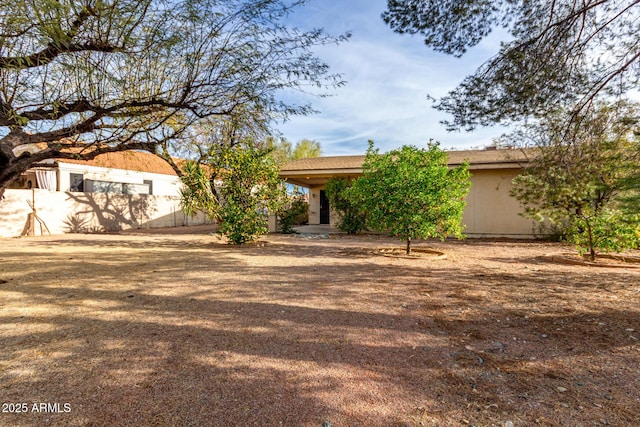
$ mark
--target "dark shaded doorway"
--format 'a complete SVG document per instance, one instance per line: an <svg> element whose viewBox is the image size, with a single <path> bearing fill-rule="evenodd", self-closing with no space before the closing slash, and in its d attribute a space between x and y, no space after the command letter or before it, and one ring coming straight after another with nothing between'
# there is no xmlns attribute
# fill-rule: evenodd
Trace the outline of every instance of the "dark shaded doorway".
<svg viewBox="0 0 640 427"><path fill-rule="evenodd" d="M320 224L330 224L330 212L329 201L326 195L325 190L320 190Z"/></svg>

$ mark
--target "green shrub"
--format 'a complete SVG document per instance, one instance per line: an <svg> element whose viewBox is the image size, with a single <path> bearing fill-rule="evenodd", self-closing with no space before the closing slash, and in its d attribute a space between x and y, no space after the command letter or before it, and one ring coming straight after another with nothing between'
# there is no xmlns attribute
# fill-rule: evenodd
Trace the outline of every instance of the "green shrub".
<svg viewBox="0 0 640 427"><path fill-rule="evenodd" d="M302 195L297 195L290 198L290 202L280 211L279 215L280 233L289 234L295 233L292 226L301 225L308 222L308 204Z"/></svg>
<svg viewBox="0 0 640 427"><path fill-rule="evenodd" d="M350 234L355 234L360 232L366 228L366 213L360 208L358 204L353 201L349 193L351 187L354 181L344 178L334 178L327 182L325 190L328 199L332 209L339 214L340 218L336 228Z"/></svg>

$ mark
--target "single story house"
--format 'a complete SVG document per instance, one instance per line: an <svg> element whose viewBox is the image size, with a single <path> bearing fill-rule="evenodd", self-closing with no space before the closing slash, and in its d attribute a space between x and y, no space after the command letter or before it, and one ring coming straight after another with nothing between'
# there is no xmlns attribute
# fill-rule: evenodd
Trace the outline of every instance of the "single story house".
<svg viewBox="0 0 640 427"><path fill-rule="evenodd" d="M22 189L39 188L54 191L123 194L146 194L172 196L180 196L180 181L175 172L164 160L150 153L141 151L122 151L102 154L91 160L61 159L51 159L40 163L25 173L8 188L13 189ZM29 148L34 150L34 145Z"/></svg>
<svg viewBox="0 0 640 427"><path fill-rule="evenodd" d="M521 216L522 208L517 200L510 195L512 179L518 175L527 161L526 152L514 149L489 149L479 150L447 151L449 166L454 167L468 161L471 174L471 186L463 219L466 235L472 237L495 237L528 238L534 237L537 223ZM335 156L301 159L290 162L281 169L280 177L292 184L304 187L309 189L309 224L324 224L335 225L339 218L331 209L324 190L327 182L333 177L356 178L361 175L365 155Z"/></svg>
<svg viewBox="0 0 640 427"><path fill-rule="evenodd" d="M33 207L35 207L38 220L45 224L51 235L72 232L109 231L133 228L169 227L205 223L204 216L188 217L183 214L180 204L181 182L174 170L164 160L148 152L134 151L103 153L92 160L54 159L37 164L26 172L5 191L4 198L0 203L0 237L10 237L33 233L28 221L33 222ZM35 224L37 235L39 224Z"/></svg>

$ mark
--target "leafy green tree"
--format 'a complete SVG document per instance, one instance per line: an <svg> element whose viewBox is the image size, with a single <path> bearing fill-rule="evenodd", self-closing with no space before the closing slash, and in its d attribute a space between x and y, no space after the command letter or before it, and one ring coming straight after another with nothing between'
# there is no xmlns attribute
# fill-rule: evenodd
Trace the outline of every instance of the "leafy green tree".
<svg viewBox="0 0 640 427"><path fill-rule="evenodd" d="M291 154L290 159L293 160L307 158L311 158L318 157L322 155L322 149L320 143L314 140L303 139L296 143Z"/></svg>
<svg viewBox="0 0 640 427"><path fill-rule="evenodd" d="M242 107L238 107L232 114L224 116L214 116L203 119L192 125L178 137L171 139L170 144L162 144L160 156L168 162L180 176L182 172L182 168L174 162L176 158L193 160L197 163L204 163L212 152L216 152L223 147L228 147L242 146L250 142L255 148L262 147L261 143L254 142L270 139L270 130L265 122L265 118L261 116L259 112Z"/></svg>
<svg viewBox="0 0 640 427"><path fill-rule="evenodd" d="M310 106L281 102L276 95L283 89L301 89L310 84L326 88L342 85L340 76L329 74L328 67L311 51L317 45L345 40L347 36L332 37L320 29L304 32L286 26L286 19L306 0L225 0L38 0L20 1L0 0L0 182L0 192L33 164L52 158L90 159L104 152L138 149L169 155L171 142L183 135L193 124L212 117L229 117L239 113L251 114L256 122L267 124L275 117L311 113Z"/></svg>
<svg viewBox="0 0 640 427"><path fill-rule="evenodd" d="M265 139L265 147L271 150L270 156L272 157L277 164L281 167L291 160L292 152L292 143L285 138L278 138L271 136Z"/></svg>
<svg viewBox="0 0 640 427"><path fill-rule="evenodd" d="M431 141L426 149L421 149L411 146L405 146L381 155L370 140L363 168L363 175L355 181L351 190L353 199L367 214L367 225L373 229L380 231L386 231L406 241L406 253L411 254L411 239L438 237L443 239L451 235L461 238L463 227L461 222L470 185L468 163L452 169L448 167L447 154L439 148L439 144Z"/></svg>
<svg viewBox="0 0 640 427"><path fill-rule="evenodd" d="M397 33L422 34L427 46L450 55L460 56L498 27L506 27L510 32L501 45L500 51L436 104L436 108L451 114L450 127L472 129L478 125L515 122L531 116L541 117L561 106L575 115L590 105L599 94L607 96L620 94L639 88L640 44L637 39L640 32L640 3L636 1L598 0L550 0L528 1L502 0L487 1L469 0L387 0L388 7L381 17Z"/></svg>
<svg viewBox="0 0 640 427"><path fill-rule="evenodd" d="M568 131L562 118L552 116L534 125L530 125L512 136L513 140L530 141L534 147L529 149L530 160L520 175L513 180L512 194L523 204L525 217L543 221L560 230L566 239L575 244L581 253L588 253L591 259L595 260L597 251L619 251L637 247L640 241L640 216L638 198L640 191L640 141L638 133L638 109L626 104L602 105L577 121Z"/></svg>
<svg viewBox="0 0 640 427"><path fill-rule="evenodd" d="M266 138L266 147L272 149L272 153L271 155L279 166L282 166L290 161L300 159L318 157L322 155L322 149L320 143L314 140L302 139L292 146L291 142L284 138L278 139L272 137Z"/></svg>
<svg viewBox="0 0 640 427"><path fill-rule="evenodd" d="M337 228L350 234L357 234L366 228L366 213L353 197L350 195L349 191L353 184L353 180L345 178L333 178L327 182L325 190L332 210L338 213L340 217Z"/></svg>
<svg viewBox="0 0 640 427"><path fill-rule="evenodd" d="M287 199L284 184L279 178L279 169L268 155L268 150L255 148L252 144L221 148L211 152L201 165L193 162L186 169L181 181L186 185L183 194L183 206L186 213L191 214L200 211L220 222L218 232L224 235L234 244L242 244L255 241L263 234L268 233L268 212L276 212ZM203 168L211 169L210 179L206 179L207 175Z"/></svg>

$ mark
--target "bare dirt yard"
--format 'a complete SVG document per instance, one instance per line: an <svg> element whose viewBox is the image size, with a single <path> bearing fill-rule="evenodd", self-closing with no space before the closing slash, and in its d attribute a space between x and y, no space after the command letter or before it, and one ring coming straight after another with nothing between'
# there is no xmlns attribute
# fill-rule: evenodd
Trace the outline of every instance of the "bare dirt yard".
<svg viewBox="0 0 640 427"><path fill-rule="evenodd" d="M396 259L374 253L372 249L403 244L389 238L332 236L328 239L270 235L259 245L232 248L200 229L200 234L162 234L72 235L0 240L0 426L375 426L633 426L640 421L640 270L557 264L538 257L570 249L559 244L481 240L419 243L446 253L447 259Z"/></svg>

